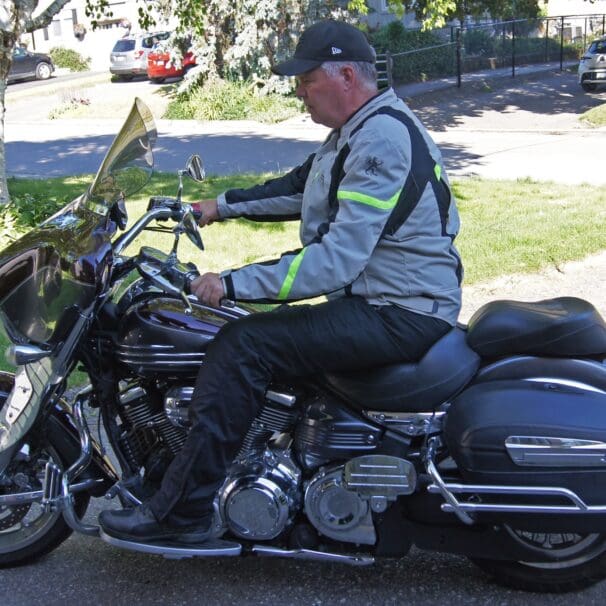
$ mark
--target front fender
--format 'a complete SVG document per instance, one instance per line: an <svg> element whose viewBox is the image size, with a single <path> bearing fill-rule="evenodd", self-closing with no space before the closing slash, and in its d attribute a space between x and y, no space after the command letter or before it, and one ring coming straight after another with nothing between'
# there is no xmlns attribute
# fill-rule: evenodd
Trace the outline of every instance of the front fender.
<svg viewBox="0 0 606 606"><path fill-rule="evenodd" d="M39 424L35 424L30 431L40 431L44 433L44 439L56 449L67 467L77 460L81 452L79 435L71 416L71 410L68 404L62 400L54 404L50 414L46 417L43 428ZM92 458L91 463L78 477L78 481L89 479L104 479L103 483L96 484L90 492L91 496L101 496L119 479L118 474L109 459L103 454L98 442L91 438ZM0 371L0 410L14 386L14 374ZM20 446L22 442L18 443L0 452L0 473L5 469Z"/></svg>

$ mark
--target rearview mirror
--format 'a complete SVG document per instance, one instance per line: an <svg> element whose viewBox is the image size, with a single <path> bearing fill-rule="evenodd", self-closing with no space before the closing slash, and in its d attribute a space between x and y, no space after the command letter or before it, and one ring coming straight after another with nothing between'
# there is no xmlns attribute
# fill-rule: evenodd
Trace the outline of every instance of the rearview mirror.
<svg viewBox="0 0 606 606"><path fill-rule="evenodd" d="M186 174L195 181L200 182L204 180L205 176L205 172L204 168L203 163L199 155L193 154L188 160L185 167L185 174Z"/></svg>

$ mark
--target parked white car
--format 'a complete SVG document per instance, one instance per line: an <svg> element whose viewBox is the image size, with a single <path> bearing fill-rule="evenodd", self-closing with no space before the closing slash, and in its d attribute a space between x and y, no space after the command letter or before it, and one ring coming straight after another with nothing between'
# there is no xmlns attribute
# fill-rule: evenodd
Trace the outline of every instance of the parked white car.
<svg viewBox="0 0 606 606"><path fill-rule="evenodd" d="M588 49L581 59L578 70L578 80L584 90L589 92L596 90L597 86L601 84L606 85L606 36L595 40L591 43Z"/></svg>

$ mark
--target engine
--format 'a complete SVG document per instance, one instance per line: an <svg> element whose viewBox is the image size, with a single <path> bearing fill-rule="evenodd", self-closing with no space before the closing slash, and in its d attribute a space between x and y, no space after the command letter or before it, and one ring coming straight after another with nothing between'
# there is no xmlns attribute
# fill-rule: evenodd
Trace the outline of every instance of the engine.
<svg viewBox="0 0 606 606"><path fill-rule="evenodd" d="M414 465L404 459L376 454L381 441L382 430L326 398L316 399L306 405L301 415L294 395L268 390L265 406L253 422L225 481L215 499L215 535L219 536L228 531L237 537L251 541L266 541L278 537L293 525L296 516L303 508L309 521L321 535L338 541L359 544L375 544L376 538L372 512L382 512L399 494L410 494L417 483ZM122 393L123 414L133 426L127 438L132 458L140 462L152 451L163 445L174 454L181 448L189 425L188 411L193 391L191 386L177 385L166 391L161 409L155 412L146 391L138 386Z"/></svg>

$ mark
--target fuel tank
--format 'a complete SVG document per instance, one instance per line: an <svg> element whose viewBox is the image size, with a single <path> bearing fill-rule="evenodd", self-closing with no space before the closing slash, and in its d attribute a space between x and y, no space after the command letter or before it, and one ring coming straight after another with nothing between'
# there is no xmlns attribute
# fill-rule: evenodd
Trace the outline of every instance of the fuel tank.
<svg viewBox="0 0 606 606"><path fill-rule="evenodd" d="M117 354L118 360L132 371L135 375L148 378L161 374L172 377L195 377L204 359L206 348L225 323L247 314L241 310L216 309L193 303L190 312L184 302L178 299L161 295L156 295L134 303L123 315L118 331Z"/></svg>

